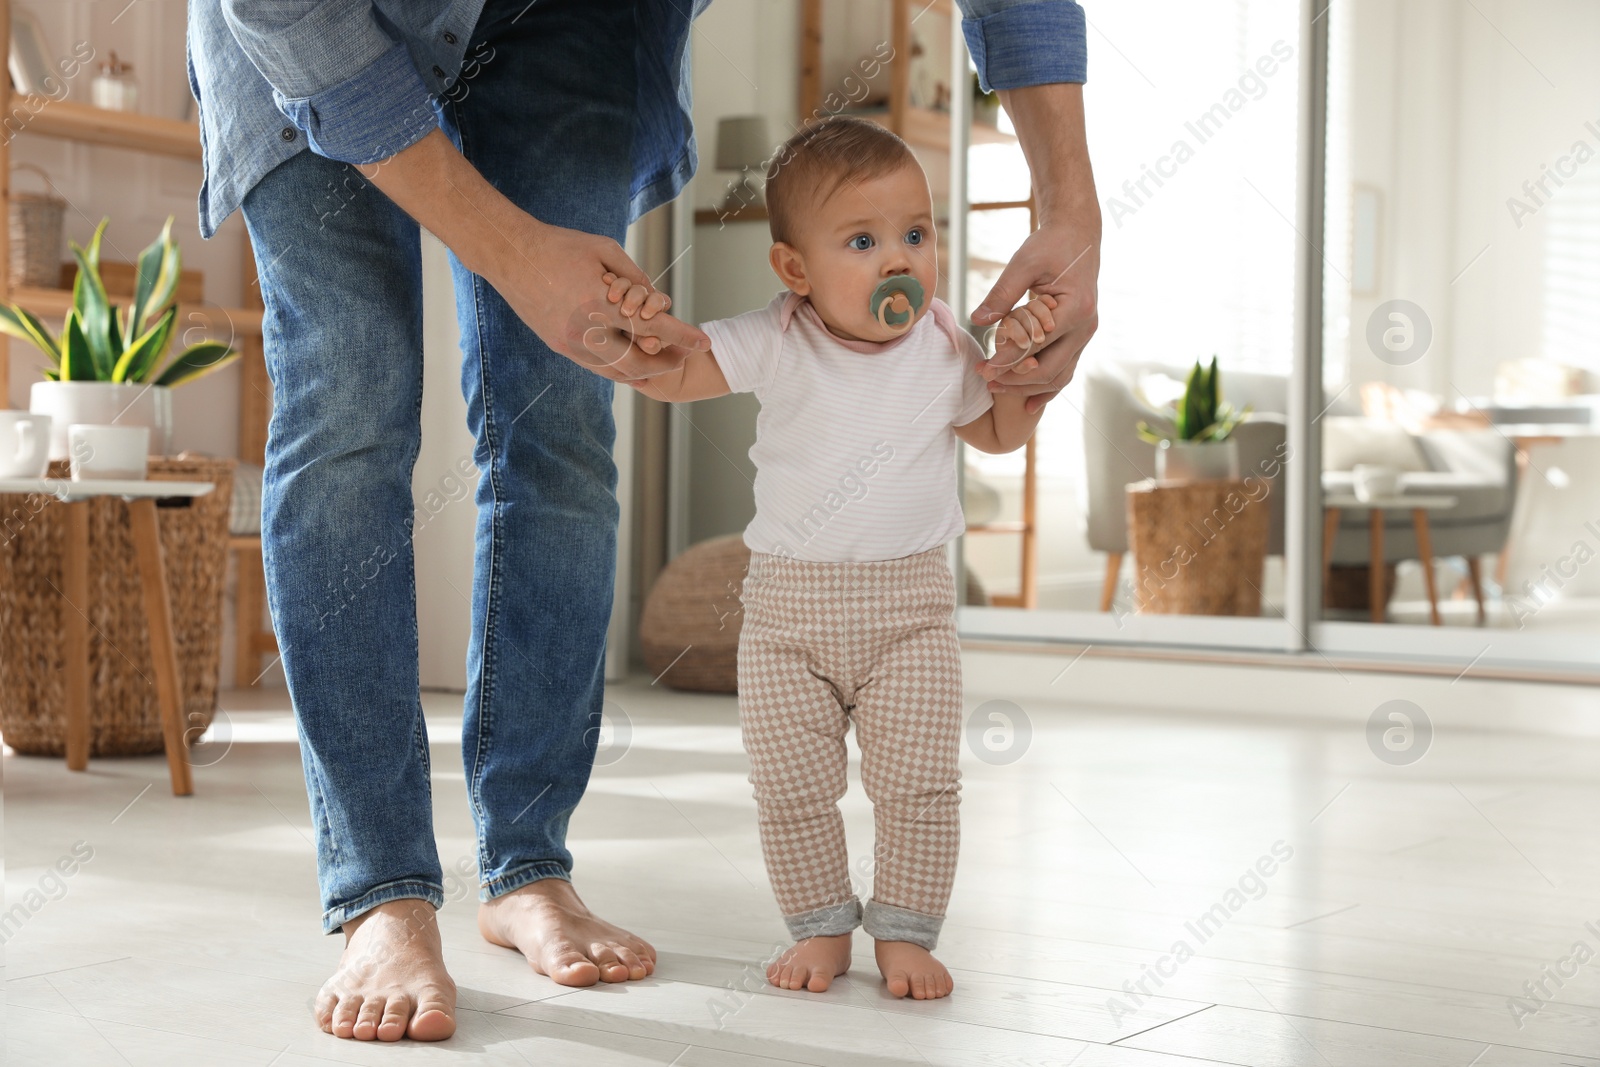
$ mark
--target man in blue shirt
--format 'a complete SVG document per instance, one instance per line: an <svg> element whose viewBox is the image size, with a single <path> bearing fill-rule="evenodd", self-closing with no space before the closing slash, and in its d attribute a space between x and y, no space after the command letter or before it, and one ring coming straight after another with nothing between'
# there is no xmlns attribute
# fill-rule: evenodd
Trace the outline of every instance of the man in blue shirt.
<svg viewBox="0 0 1600 1067"><path fill-rule="evenodd" d="M476 447L460 478L481 470L463 744L466 781L476 825L480 931L564 985L636 980L654 971L655 952L644 940L591 914L572 889L565 826L586 786L598 738L616 546L613 383L669 371L708 338L668 315L628 321L604 297L603 272L650 283L619 245L630 222L679 194L698 166L690 103L688 33L709 0L190 0L190 80L200 106L205 175L199 203L203 234L242 208L259 265L267 367L275 390L261 510L268 594L297 721L314 826L325 931L346 933L345 953L314 1007L319 1025L342 1038L441 1040L455 1031L455 987L444 968L434 911L445 897L431 819L428 748L419 697L411 474L418 450L422 359L420 229L427 228L450 248L463 353L462 385ZM1030 289L1058 297L1058 329L1035 357L1007 371L986 371L993 389L1028 393L1037 407L1065 385L1094 328L1100 221L1083 133L1084 17L1074 0L958 0L982 85L1000 93L1031 167L1041 220L972 319L993 323Z"/></svg>

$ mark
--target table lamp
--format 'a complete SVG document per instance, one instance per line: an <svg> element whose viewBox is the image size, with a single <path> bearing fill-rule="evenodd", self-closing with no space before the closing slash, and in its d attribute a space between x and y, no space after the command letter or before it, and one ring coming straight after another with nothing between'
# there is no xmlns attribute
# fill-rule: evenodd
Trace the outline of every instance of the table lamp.
<svg viewBox="0 0 1600 1067"><path fill-rule="evenodd" d="M717 170L741 172L728 189L718 210L724 213L734 213L746 206L764 206L765 165L773 149L769 137L766 117L761 115L724 117L718 121L716 164Z"/></svg>

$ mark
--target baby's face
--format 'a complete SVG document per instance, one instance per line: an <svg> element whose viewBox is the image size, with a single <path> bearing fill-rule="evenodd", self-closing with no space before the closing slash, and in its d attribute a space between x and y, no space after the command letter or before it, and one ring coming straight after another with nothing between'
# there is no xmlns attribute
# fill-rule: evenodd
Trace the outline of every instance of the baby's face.
<svg viewBox="0 0 1600 1067"><path fill-rule="evenodd" d="M844 183L813 215L798 238L797 249L802 254L810 300L825 323L842 337L873 342L889 341L903 334L909 327L890 329L878 321L868 301L882 280L896 274L910 274L921 284L925 298L912 319L912 325L928 312L937 282L936 234L928 183L920 166L908 165L878 178Z"/></svg>

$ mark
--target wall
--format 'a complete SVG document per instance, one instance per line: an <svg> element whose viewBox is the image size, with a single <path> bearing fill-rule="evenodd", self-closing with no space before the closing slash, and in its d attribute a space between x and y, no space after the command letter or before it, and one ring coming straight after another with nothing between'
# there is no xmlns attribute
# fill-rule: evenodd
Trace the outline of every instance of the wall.
<svg viewBox="0 0 1600 1067"><path fill-rule="evenodd" d="M1548 206L1572 191L1550 186L1555 195L1519 221L1507 204L1513 197L1537 207L1522 188L1582 140L1600 150L1600 137L1584 125L1600 119L1600 70L1592 63L1593 43L1600 35L1600 8L1580 0L1405 0L1356 0L1337 13L1336 32L1346 34L1348 69L1343 86L1347 128L1330 133L1345 139L1346 167L1331 172L1330 182L1363 183L1383 192L1378 292L1350 297L1348 323L1331 339L1350 366L1347 381L1379 380L1426 390L1451 401L1489 395L1499 362L1544 354ZM1433 347L1427 357L1407 367L1393 367L1375 358L1365 343L1365 324L1377 304L1400 297L1420 304L1434 327ZM1330 229L1348 217L1330 213ZM1334 265L1348 274L1342 257Z"/></svg>
<svg viewBox="0 0 1600 1067"><path fill-rule="evenodd" d="M715 170L717 123L725 115L765 114L774 148L795 131L798 113L798 53L799 5L792 0L718 0L698 19L694 36L694 121L701 153L701 167L687 192L696 208L717 207L734 175ZM689 542L742 531L754 513L753 492L754 468L749 459L759 405L746 393L682 406L691 425ZM783 286L767 262L770 235L764 221L697 224L690 250L694 283L693 321L702 322L764 307Z"/></svg>

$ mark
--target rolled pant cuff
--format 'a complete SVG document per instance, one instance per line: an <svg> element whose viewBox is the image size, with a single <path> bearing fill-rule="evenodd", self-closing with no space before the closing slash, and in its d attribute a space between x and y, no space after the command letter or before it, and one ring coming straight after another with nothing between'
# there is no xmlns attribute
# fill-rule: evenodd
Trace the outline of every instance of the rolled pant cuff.
<svg viewBox="0 0 1600 1067"><path fill-rule="evenodd" d="M435 883L409 879L390 882L373 888L354 901L327 909L322 916L325 934L337 933L344 923L382 904L401 899L413 898L425 900L437 910L444 904L443 887Z"/></svg>
<svg viewBox="0 0 1600 1067"><path fill-rule="evenodd" d="M480 885L480 901L486 902L539 880L554 878L571 882L570 870L558 862L546 860L519 867Z"/></svg>
<svg viewBox="0 0 1600 1067"><path fill-rule="evenodd" d="M845 903L825 906L811 911L791 916L783 916L792 937L797 941L812 937L841 935L852 932L862 921L862 907L858 898L853 896Z"/></svg>
<svg viewBox="0 0 1600 1067"><path fill-rule="evenodd" d="M936 945L944 917L926 914L869 899L863 910L862 926L866 933L876 940L901 941L912 943L931 951Z"/></svg>

